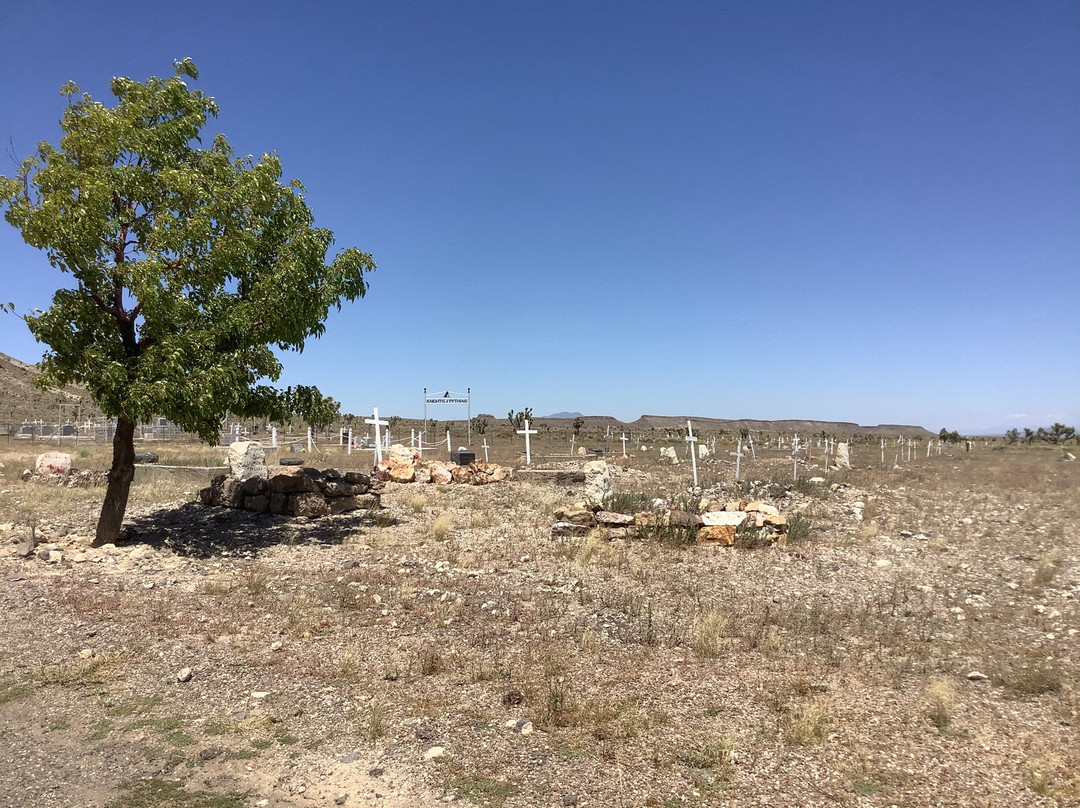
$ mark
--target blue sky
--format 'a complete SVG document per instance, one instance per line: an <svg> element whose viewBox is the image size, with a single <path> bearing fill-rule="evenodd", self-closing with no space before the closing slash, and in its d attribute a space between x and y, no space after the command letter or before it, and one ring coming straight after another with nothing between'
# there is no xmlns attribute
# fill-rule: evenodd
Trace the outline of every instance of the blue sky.
<svg viewBox="0 0 1080 808"><path fill-rule="evenodd" d="M367 297L330 316L325 337L286 359L282 384L315 383L350 411L421 415L423 388L473 391L473 413L532 407L538 415L565 409L632 419L643 413L738 418L814 418L977 430L1080 422L1080 331L1075 298L1080 260L1080 14L1074 2L489 2L207 2L127 4L24 1L0 5L0 135L5 175L41 140L59 140L60 85L69 78L106 104L111 76L170 75L173 58L191 56L202 71L198 86L222 107L216 123L239 154L279 153L286 177L302 179L317 223L334 231L338 247L359 246L378 260ZM0 226L0 298L23 309L45 307L64 278L4 222ZM34 362L43 353L18 319L0 316L0 351Z"/></svg>

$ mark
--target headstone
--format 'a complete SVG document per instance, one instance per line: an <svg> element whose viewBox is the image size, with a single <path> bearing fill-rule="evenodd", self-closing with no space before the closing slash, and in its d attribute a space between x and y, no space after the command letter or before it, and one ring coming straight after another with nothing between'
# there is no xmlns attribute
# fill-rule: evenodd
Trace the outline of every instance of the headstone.
<svg viewBox="0 0 1080 808"><path fill-rule="evenodd" d="M707 445L703 444L698 444L698 455L699 459L703 459L707 458L710 454L710 449Z"/></svg>
<svg viewBox="0 0 1080 808"><path fill-rule="evenodd" d="M261 443L257 441L240 441L229 445L228 462L232 476L242 481L252 478L260 478L265 479L269 476L265 461L265 452Z"/></svg>
<svg viewBox="0 0 1080 808"><path fill-rule="evenodd" d="M610 497L612 493L612 473L606 462L601 460L587 462L584 467L585 477L585 499L588 504L595 506L602 506Z"/></svg>
<svg viewBox="0 0 1080 808"><path fill-rule="evenodd" d="M387 459L394 463L414 463L414 458L415 450L400 444L394 444L388 449Z"/></svg>
<svg viewBox="0 0 1080 808"><path fill-rule="evenodd" d="M834 445L833 464L837 469L851 469L849 444L845 442L841 442Z"/></svg>
<svg viewBox="0 0 1080 808"><path fill-rule="evenodd" d="M674 447L660 447L660 457L663 459L668 459L673 465L679 463L679 460L676 451Z"/></svg>
<svg viewBox="0 0 1080 808"><path fill-rule="evenodd" d="M529 420L524 420L524 430L517 430L517 434L521 434L525 436L526 456L526 465L531 467L531 449L530 436L534 434L538 434L538 430L534 430L530 429L530 424ZM448 434L448 446L449 444L449 432Z"/></svg>
<svg viewBox="0 0 1080 808"><path fill-rule="evenodd" d="M71 457L68 453L52 452L48 452L39 455L36 462L35 469L38 473L49 474L66 474L70 472L71 468Z"/></svg>

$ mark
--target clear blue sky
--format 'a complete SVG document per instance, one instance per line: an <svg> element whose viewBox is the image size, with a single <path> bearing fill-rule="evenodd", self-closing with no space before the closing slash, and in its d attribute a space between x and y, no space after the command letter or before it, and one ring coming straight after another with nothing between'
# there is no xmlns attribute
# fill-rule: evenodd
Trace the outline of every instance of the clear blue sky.
<svg viewBox="0 0 1080 808"><path fill-rule="evenodd" d="M350 411L421 415L423 388L473 391L473 412L576 410L630 420L643 413L912 423L965 430L1080 423L1080 319L1076 310L1080 241L1080 17L1076 2L589 2L290 2L80 3L27 0L0 5L0 135L5 175L41 140L59 140L60 84L70 79L105 103L111 76L170 75L174 58L192 56L202 73L197 86L220 103L217 126L240 154L277 151L287 177L303 180L318 224L334 230L339 247L359 246L378 260L367 297L331 316L325 337L286 359L282 383L315 383ZM24 309L46 306L64 279L6 223L0 223L0 298ZM43 354L20 320L0 316L0 350L30 362Z"/></svg>

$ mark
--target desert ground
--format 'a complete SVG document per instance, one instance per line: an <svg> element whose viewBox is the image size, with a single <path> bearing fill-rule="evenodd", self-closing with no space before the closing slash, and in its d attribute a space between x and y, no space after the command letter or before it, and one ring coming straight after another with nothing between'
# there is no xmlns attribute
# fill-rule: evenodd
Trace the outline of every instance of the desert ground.
<svg viewBox="0 0 1080 808"><path fill-rule="evenodd" d="M612 539L602 529L574 538L551 538L555 509L581 499L581 487L536 474L486 486L386 484L382 509L303 520L198 505L199 472L139 471L122 543L89 548L103 487L66 488L21 480L42 447L0 446L0 806L133 808L239 808L243 806L665 806L1060 806L1080 804L1080 462L1063 462L1061 449L1004 445L946 446L942 454L881 462L878 444L854 446L852 471L826 472L819 457L805 458L794 484L789 453L770 449L744 461L738 483L727 444L699 465L702 493L690 492L690 463L660 464L656 439L613 458L615 509L699 508L701 500L760 499L801 525L784 545L740 541L736 547L699 546L687 530L655 530L645 537ZM223 462L221 449L158 445L162 465L211 466ZM304 459L311 466L368 471L372 456L329 447ZM561 438L544 437L534 451L537 468L579 468ZM68 448L79 468L107 468L108 446ZM496 439L492 461L520 467L522 444Z"/></svg>

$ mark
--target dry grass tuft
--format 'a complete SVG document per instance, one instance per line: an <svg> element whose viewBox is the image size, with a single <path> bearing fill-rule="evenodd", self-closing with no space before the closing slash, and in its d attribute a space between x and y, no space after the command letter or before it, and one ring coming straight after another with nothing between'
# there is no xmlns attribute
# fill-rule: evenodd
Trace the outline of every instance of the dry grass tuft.
<svg viewBox="0 0 1080 808"><path fill-rule="evenodd" d="M451 531L453 522L450 514L442 514L436 518L432 526L432 536L437 541L445 541L448 537Z"/></svg>
<svg viewBox="0 0 1080 808"><path fill-rule="evenodd" d="M950 726L952 719L951 714L955 699L955 689L949 680L940 678L931 682L926 691L927 715L939 732L943 732Z"/></svg>

